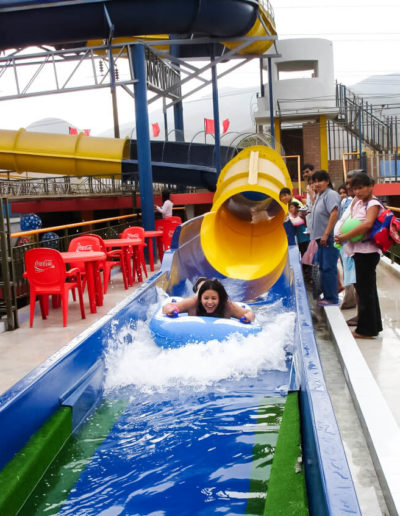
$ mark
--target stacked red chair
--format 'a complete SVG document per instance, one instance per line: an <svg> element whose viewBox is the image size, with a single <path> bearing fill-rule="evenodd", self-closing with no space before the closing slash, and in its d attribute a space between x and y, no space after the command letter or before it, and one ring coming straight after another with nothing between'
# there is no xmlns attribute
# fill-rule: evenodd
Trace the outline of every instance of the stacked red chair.
<svg viewBox="0 0 400 516"><path fill-rule="evenodd" d="M102 251L100 244L97 238L87 235L82 235L72 239L69 244L68 249L69 252L79 252ZM84 262L80 262L75 265L79 268L81 274L83 289L85 289L86 283L86 271ZM100 276L100 270L102 270L104 266L102 262L96 270L97 278L96 285L101 285ZM100 294L96 292L96 296Z"/></svg>
<svg viewBox="0 0 400 516"><path fill-rule="evenodd" d="M177 216L168 217L162 220L162 223L159 228L163 230L163 242L164 252L170 248L172 237L175 231L176 227L182 224L181 218ZM157 229L157 224L156 227Z"/></svg>
<svg viewBox="0 0 400 516"><path fill-rule="evenodd" d="M127 273L124 261L121 258L121 249L107 250L103 239L100 235L94 234L86 234L81 237L89 237L92 239L96 239L99 247L94 250L99 250L105 253L108 258L102 263L100 267L103 272L103 285L104 283L103 291L105 295L107 292L109 283L111 275L111 269L118 266L120 267L124 279L124 283L128 283L127 282L128 273Z"/></svg>
<svg viewBox="0 0 400 516"><path fill-rule="evenodd" d="M68 299L69 291L76 288L78 292L81 314L82 318L85 319L85 313L83 299L83 290L80 272L77 267L67 271L62 257L58 250L48 248L37 248L26 251L25 256L25 266L26 270L24 275L28 280L30 288L30 327L33 326L34 313L36 297L39 296L42 319L46 319L48 314L49 307L48 298L49 295L55 295L60 296L63 315L63 326L67 327L68 309Z"/></svg>
<svg viewBox="0 0 400 516"><path fill-rule="evenodd" d="M137 226L132 226L127 228L120 234L120 238L130 238L141 239L142 243L138 248L138 261L135 260L135 256L133 248L131 250L132 257L133 271L137 270L136 271L139 283L142 279L141 268L142 268L146 278L148 277L146 264L144 253L144 247L146 247L144 232L145 232L144 228Z"/></svg>

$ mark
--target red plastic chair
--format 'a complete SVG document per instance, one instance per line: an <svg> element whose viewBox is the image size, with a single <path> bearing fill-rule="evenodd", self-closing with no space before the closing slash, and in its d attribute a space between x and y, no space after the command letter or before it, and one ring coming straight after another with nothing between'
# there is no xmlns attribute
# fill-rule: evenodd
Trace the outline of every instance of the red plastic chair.
<svg viewBox="0 0 400 516"><path fill-rule="evenodd" d="M121 238L140 238L143 243L139 246L137 248L139 252L139 263L136 266L133 251L132 249L133 270L135 270L135 266L140 268L140 265L145 273L146 279L148 277L146 263L144 253L144 247L146 247L144 232L145 232L144 228L137 226L133 226L125 229L120 235ZM141 274L140 270L136 270L138 278L138 281L141 281Z"/></svg>
<svg viewBox="0 0 400 516"><path fill-rule="evenodd" d="M171 240L176 228L182 223L175 219L177 219L182 220L178 217L168 217L170 218L163 219L163 223L162 227L163 233L163 244L164 250L168 250L170 248ZM174 219L176 220L171 220Z"/></svg>
<svg viewBox="0 0 400 516"><path fill-rule="evenodd" d="M166 217L166 218L162 220L164 220L168 222L177 223L175 224L180 225L182 224L182 220L181 217L177 216L172 216L170 217Z"/></svg>
<svg viewBox="0 0 400 516"><path fill-rule="evenodd" d="M85 319L85 313L83 299L83 290L81 282L79 269L75 267L66 272L65 264L59 251L49 248L36 248L26 251L25 256L25 266L26 270L23 276L28 279L30 287L30 327L33 327L33 322L36 296L39 296L42 318L46 320L48 313L48 295L59 295L61 300L63 315L63 326L67 327L68 305L68 295L70 290L77 288L78 292L81 314L82 318Z"/></svg>
<svg viewBox="0 0 400 516"><path fill-rule="evenodd" d="M69 252L77 252L98 251L102 251L99 240L96 237L87 235L82 235L72 239L69 244L68 249ZM76 266L79 270L81 274L82 282L84 291L86 282L86 271L84 262L77 262ZM97 277L96 284L101 285L100 276L99 272L103 267L103 262L96 271Z"/></svg>
<svg viewBox="0 0 400 516"><path fill-rule="evenodd" d="M107 292L111 274L111 270L113 267L120 266L122 274L124 278L124 283L128 284L127 283L127 279L128 275L126 270L124 261L121 258L121 249L107 250L103 238L96 234L89 234L85 236L93 237L97 239L100 245L101 251L107 254L107 260L103 264L103 271L104 293L105 295Z"/></svg>

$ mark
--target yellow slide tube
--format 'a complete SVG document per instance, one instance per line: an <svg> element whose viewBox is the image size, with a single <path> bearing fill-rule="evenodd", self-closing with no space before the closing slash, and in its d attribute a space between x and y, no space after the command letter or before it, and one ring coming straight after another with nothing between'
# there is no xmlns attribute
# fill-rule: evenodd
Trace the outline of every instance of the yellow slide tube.
<svg viewBox="0 0 400 516"><path fill-rule="evenodd" d="M201 245L204 255L212 266L220 273L229 278L249 281L267 277L266 283L271 287L280 276L286 264L288 244L283 222L287 212L287 206L279 201L280 190L285 187L292 189L290 177L282 157L273 149L262 146L253 146L244 149L224 167L219 178L211 212L204 216L200 233Z"/></svg>
<svg viewBox="0 0 400 516"><path fill-rule="evenodd" d="M20 172L35 172L79 176L104 175L115 175L121 173L121 163L123 159L129 159L129 144L128 139L120 139L89 137L83 134L73 135L50 134L45 133L29 132L23 129L17 131L0 130L0 168Z"/></svg>

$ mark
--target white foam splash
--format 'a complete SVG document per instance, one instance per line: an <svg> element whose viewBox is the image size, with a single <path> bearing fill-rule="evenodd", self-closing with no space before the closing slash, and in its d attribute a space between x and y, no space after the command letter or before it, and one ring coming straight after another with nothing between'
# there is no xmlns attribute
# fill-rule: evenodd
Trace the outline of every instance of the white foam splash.
<svg viewBox="0 0 400 516"><path fill-rule="evenodd" d="M146 323L139 321L136 329L126 328L120 331L116 338L110 339L109 348L106 354L106 376L105 389L111 389L132 385L145 392L163 391L172 387L189 386L198 390L222 380L246 377L256 377L261 371L271 369L285 371L285 349L292 346L295 313L277 313L277 307L267 309L263 308L257 312L257 320L263 325L263 332L246 337L235 335L230 336L226 341L221 342L214 340L204 343L189 344L175 349L162 349L155 345Z"/></svg>

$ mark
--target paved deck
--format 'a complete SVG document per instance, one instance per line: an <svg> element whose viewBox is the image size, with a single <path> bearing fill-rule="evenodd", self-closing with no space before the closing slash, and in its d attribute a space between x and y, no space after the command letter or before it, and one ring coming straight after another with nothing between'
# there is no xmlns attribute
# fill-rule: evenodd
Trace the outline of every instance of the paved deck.
<svg viewBox="0 0 400 516"><path fill-rule="evenodd" d="M143 283L136 283L127 290L124 289L122 276L121 272L112 275L107 294L104 296L103 307L97 307L97 314L90 313L86 291L84 295L86 319L81 318L79 303L70 301L68 313L68 325L64 328L62 324L62 313L61 308L55 310L50 308L47 320L42 320L37 301L36 306L33 328L29 328L29 306L20 309L18 314L20 327L13 331L0 333L0 395L31 371L67 344L74 338L110 311L116 305ZM154 273L148 272L149 276Z"/></svg>

